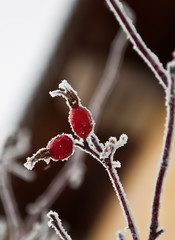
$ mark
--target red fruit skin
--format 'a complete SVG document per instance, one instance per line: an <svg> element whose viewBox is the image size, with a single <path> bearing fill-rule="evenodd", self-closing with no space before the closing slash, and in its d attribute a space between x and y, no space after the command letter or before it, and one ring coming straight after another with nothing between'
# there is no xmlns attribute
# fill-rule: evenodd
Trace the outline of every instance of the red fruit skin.
<svg viewBox="0 0 175 240"><path fill-rule="evenodd" d="M63 134L61 135L59 135L54 138L48 143L47 148L50 152L50 156L55 160L63 160L69 157L73 152L73 143L74 145L72 138L67 135Z"/></svg>
<svg viewBox="0 0 175 240"><path fill-rule="evenodd" d="M90 113L89 112L85 107L77 105L73 105L70 111L69 116L69 120L75 134L81 138L86 139L93 129L94 124Z"/></svg>

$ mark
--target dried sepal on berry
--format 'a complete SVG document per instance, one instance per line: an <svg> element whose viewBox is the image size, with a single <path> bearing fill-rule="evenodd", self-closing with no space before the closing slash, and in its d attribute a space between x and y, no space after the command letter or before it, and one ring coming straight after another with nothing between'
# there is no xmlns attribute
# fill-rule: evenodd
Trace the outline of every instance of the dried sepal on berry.
<svg viewBox="0 0 175 240"><path fill-rule="evenodd" d="M43 148L39 149L35 154L34 153L32 157L29 157L25 160L27 160L25 164L24 165L28 170L32 170L34 168L35 164L41 160L44 160L48 165L49 163L51 158L50 157L50 151L46 148Z"/></svg>
<svg viewBox="0 0 175 240"><path fill-rule="evenodd" d="M53 97L61 96L65 98L68 105L70 107L74 105L80 105L80 100L77 93L71 86L67 81L68 80L62 80L62 81L58 86L58 90L50 91L49 94Z"/></svg>
<svg viewBox="0 0 175 240"><path fill-rule="evenodd" d="M47 147L39 150L31 157L29 157L28 156L27 161L24 165L28 170L32 170L37 162L41 160L44 160L48 165L50 161L51 160L56 161L61 160L65 160L71 156L73 154L74 150L74 141L72 135L68 134L60 134L62 135L58 135L49 141Z"/></svg>
<svg viewBox="0 0 175 240"><path fill-rule="evenodd" d="M52 97L61 96L65 98L68 105L70 109L69 116L69 121L73 131L77 136L81 138L86 139L93 130L95 124L91 115L91 114L88 109L81 105L81 102L79 98L77 93L66 80L63 80L59 85L59 89L54 91L51 91L50 94Z"/></svg>

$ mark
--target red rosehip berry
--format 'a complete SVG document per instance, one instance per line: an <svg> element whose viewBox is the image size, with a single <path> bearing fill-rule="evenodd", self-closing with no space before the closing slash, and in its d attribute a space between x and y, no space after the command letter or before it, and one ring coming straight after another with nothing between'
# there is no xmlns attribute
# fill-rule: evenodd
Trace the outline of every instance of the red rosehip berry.
<svg viewBox="0 0 175 240"><path fill-rule="evenodd" d="M77 136L78 136L81 138L86 139L93 129L94 123L91 116L90 112L84 107L77 104L71 106L71 109L69 113L69 120L73 130Z"/></svg>
<svg viewBox="0 0 175 240"><path fill-rule="evenodd" d="M69 135L63 134L61 135L59 135L54 138L48 143L47 148L48 149L50 153L50 157L54 159L55 160L63 160L69 157L73 152L73 146L74 144L72 139Z"/></svg>

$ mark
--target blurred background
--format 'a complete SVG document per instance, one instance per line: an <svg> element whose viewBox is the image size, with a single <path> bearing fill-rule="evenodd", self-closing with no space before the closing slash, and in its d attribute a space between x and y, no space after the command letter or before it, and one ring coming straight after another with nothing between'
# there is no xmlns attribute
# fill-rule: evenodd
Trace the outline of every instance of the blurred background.
<svg viewBox="0 0 175 240"><path fill-rule="evenodd" d="M83 105L88 106L102 77L112 42L119 29L119 25L103 0L88 0L42 1L38 0L32 1L9 0L5 2L0 0L1 38L1 74L1 103L0 107L1 115L1 137L2 147L7 138L15 131L22 128L29 129L31 137L30 148L18 161L23 165L27 156L30 156L40 148L46 146L48 141L57 134L66 133L72 133L67 119L69 109L62 98L51 98L47 92L56 89L62 79L67 79L72 86L78 93ZM128 197L135 220L141 232L141 239L146 239L148 228L153 190L160 157L163 138L165 118L164 92L153 74L134 51L129 42L120 71L116 76L116 83L105 103L95 131L101 142L107 141L110 136L118 137L125 132L129 138L127 145L117 151L115 158L121 161L122 168L118 171ZM50 208L58 212L60 216L65 222L73 239L98 240L115 239L115 234L118 229L124 230L126 224L122 212L107 175L102 166L93 157L87 156L85 163L86 169L82 185L77 189L72 189L68 184ZM174 12L175 2L171 0L166 1L160 0L128 1L129 6L135 11L137 29L149 48L159 57L164 66L171 60L175 44L175 34L174 27L175 17ZM25 182L11 174L11 179L16 200L23 218L27 216L26 206L36 200L63 167L66 162L51 162L48 168L44 162L40 162L35 166L36 178L33 182ZM170 171L168 175L164 189L160 219L160 225L168 230L159 239L173 239L175 209L174 204L175 199L174 186L175 163L171 162ZM3 206L1 205L2 216L4 213Z"/></svg>

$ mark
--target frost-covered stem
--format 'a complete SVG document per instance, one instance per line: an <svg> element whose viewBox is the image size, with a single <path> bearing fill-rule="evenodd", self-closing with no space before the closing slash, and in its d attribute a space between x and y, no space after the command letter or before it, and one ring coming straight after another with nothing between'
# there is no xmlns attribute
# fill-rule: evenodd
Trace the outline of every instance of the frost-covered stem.
<svg viewBox="0 0 175 240"><path fill-rule="evenodd" d="M169 163L170 156L173 139L173 135L175 126L175 86L174 87L175 79L175 63L173 62L172 62L168 64L168 69L170 76L170 83L169 90L168 88L166 93L167 107L167 112L166 125L164 142L162 155L159 169L158 174L156 181L155 190L152 206L152 216L150 225L149 240L153 240L157 238L164 230L162 229L158 229L159 225L158 218L159 217L160 203L161 195L164 181Z"/></svg>
<svg viewBox="0 0 175 240"><path fill-rule="evenodd" d="M108 164L106 168L110 179L112 183L112 184L120 202L120 204L124 212L128 226L129 230L130 228L131 235L133 240L139 240L139 237L137 232L137 228L134 222L134 220L130 211L130 210L126 196L126 195L123 188L121 183L119 179L119 177L114 167L110 164Z"/></svg>
<svg viewBox="0 0 175 240"><path fill-rule="evenodd" d="M84 145L76 145L92 155L94 155L97 160L104 166L108 173L108 174L113 186L119 200L122 208L124 212L128 226L129 230L130 228L131 235L133 240L139 240L138 234L137 232L137 228L134 222L126 196L118 175L115 169L112 165L111 163L111 159L106 159L104 160L100 159L100 153L98 154L95 153L88 144L88 142L85 142ZM99 143L95 142L96 145ZM99 147L100 149L100 146ZM96 148L97 150L97 147Z"/></svg>
<svg viewBox="0 0 175 240"><path fill-rule="evenodd" d="M162 85L165 89L168 85L168 80L167 73L163 67L162 64L155 54L152 53L150 49L146 46L141 37L137 32L131 20L129 19L124 10L122 4L119 0L106 0L106 1L110 8L113 12L121 26L126 33L128 37L132 44L133 44L134 48L142 58L148 65L150 68L154 73Z"/></svg>
<svg viewBox="0 0 175 240"><path fill-rule="evenodd" d="M54 229L59 236L62 240L71 240L71 238L65 230L63 226L62 225L61 221L57 213L52 211L50 211L47 215L49 218L48 226L54 228Z"/></svg>
<svg viewBox="0 0 175 240"><path fill-rule="evenodd" d="M75 143L75 146L79 148L88 153L96 159L99 160L100 158L100 157L99 153L95 151L90 147L88 142L85 140L83 144L77 143ZM100 149L100 146L99 147Z"/></svg>
<svg viewBox="0 0 175 240"><path fill-rule="evenodd" d="M14 197L13 192L11 188L11 185L9 181L9 177L4 169L1 169L0 174L0 195L4 208L7 219L9 229L10 239L11 240L18 240L18 237L21 220L20 222L20 216L17 205L16 206L16 201Z"/></svg>

